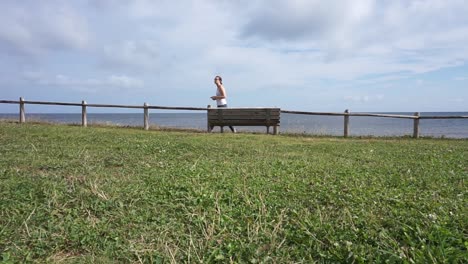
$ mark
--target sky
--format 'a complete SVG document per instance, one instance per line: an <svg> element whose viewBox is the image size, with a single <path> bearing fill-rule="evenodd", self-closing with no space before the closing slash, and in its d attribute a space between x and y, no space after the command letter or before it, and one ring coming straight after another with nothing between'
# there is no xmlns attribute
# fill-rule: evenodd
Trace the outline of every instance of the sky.
<svg viewBox="0 0 468 264"><path fill-rule="evenodd" d="M286 110L311 111L393 112L468 111L468 1L464 0L220 0L24 0L1 0L0 7L0 100L16 100L20 97L30 100L114 104L177 106L204 107L215 104L209 97L215 94L214 76L221 75L227 92L229 107L280 107ZM80 108L27 105L28 112L79 112ZM16 113L19 106L0 104L0 112ZM121 109L90 109L89 112L101 112L126 111Z"/></svg>

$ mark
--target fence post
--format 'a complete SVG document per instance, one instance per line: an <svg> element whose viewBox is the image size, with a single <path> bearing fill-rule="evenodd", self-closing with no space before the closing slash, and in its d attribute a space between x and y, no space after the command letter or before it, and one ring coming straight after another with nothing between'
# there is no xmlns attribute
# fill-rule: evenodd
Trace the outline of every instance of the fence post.
<svg viewBox="0 0 468 264"><path fill-rule="evenodd" d="M83 100L82 103L82 125L83 127L87 127L87 107L86 109L87 102Z"/></svg>
<svg viewBox="0 0 468 264"><path fill-rule="evenodd" d="M144 130L148 130L149 128L149 116L148 105L145 101L144 106Z"/></svg>
<svg viewBox="0 0 468 264"><path fill-rule="evenodd" d="M25 123L26 119L25 121L25 108L24 103L25 105L24 101L25 101L23 97L20 97L20 113L19 122L21 123Z"/></svg>
<svg viewBox="0 0 468 264"><path fill-rule="evenodd" d="M414 115L416 118L415 117L414 121L413 138L419 138L419 130L420 114L419 112L415 112Z"/></svg>
<svg viewBox="0 0 468 264"><path fill-rule="evenodd" d="M349 133L349 111L347 108L344 112L345 116L344 114L344 136L345 138L348 137Z"/></svg>
<svg viewBox="0 0 468 264"><path fill-rule="evenodd" d="M207 110L207 132L210 133L211 133L212 130L211 127L209 123L209 110ZM211 105L207 105L207 108L210 109L211 107Z"/></svg>

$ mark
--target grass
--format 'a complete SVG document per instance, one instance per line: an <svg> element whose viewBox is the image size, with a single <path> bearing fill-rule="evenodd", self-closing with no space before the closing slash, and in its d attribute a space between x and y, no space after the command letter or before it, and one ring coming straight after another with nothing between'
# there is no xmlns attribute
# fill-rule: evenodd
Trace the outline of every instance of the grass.
<svg viewBox="0 0 468 264"><path fill-rule="evenodd" d="M186 132L144 131L136 129L37 124L18 125L11 123L0 123L0 258L3 263L32 262L87 263L160 263L197 262L282 263L339 262L358 263L382 262L397 263L468 263L468 193L466 183L468 172L468 140L389 138L376 139L290 136L275 136L248 134L211 134Z"/></svg>

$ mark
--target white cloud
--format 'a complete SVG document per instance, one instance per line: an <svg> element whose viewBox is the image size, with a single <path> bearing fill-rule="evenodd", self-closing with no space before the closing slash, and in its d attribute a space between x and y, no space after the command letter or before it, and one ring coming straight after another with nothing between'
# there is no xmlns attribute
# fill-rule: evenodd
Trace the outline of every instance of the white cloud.
<svg viewBox="0 0 468 264"><path fill-rule="evenodd" d="M342 1L319 1L297 0L292 1L271 0L267 1L258 1L257 8L251 11L247 19L247 22L243 30L243 36L256 36L271 40L295 41L299 39L305 39L315 41L321 41L324 37L330 41L341 41L333 44L340 46L350 42L348 38L346 43L341 42L344 34L349 34L350 29L358 26L370 16L374 5L374 1L368 0Z"/></svg>
<svg viewBox="0 0 468 264"><path fill-rule="evenodd" d="M452 99L448 101L451 103L462 103L466 101L462 98L455 98L457 99Z"/></svg>
<svg viewBox="0 0 468 264"><path fill-rule="evenodd" d="M370 75L391 75L393 79L399 79L444 68L462 65L468 58L468 20L465 15L468 7L461 1L445 1L431 0L424 3L401 1L391 1L387 2L367 0L345 1L278 1L255 0L234 2L224 1L198 1L199 5L187 4L187 15L183 18L176 13L179 23L165 30L152 30L160 37L162 54L175 53L171 69L195 79L201 71L228 73L233 77L248 84L248 88L242 84L242 89L260 89L266 86L286 87L292 89L305 86L315 78L329 78L335 80L353 80ZM174 11L168 9L166 13L170 14ZM187 71L190 66L192 74Z"/></svg>
<svg viewBox="0 0 468 264"><path fill-rule="evenodd" d="M468 60L468 50L463 43L468 43L468 7L466 1L460 0L443 1L439 0L417 1L384 1L362 0L344 1L340 0L326 1L307 1L303 0L287 1L274 0L270 1L258 0L255 8L249 12L245 25L242 29L242 36L248 40L255 41L256 45L265 46L280 45L314 49L325 55L323 62L346 60L350 58L371 58L374 64L381 63L392 63L416 73L425 72L442 68L448 65L459 65L463 61ZM337 76L342 72L337 71Z"/></svg>
<svg viewBox="0 0 468 264"><path fill-rule="evenodd" d="M172 15L166 10L170 7L174 8L172 14L174 14L176 10L181 10L193 1L183 1L183 0L175 2L170 0L89 0L88 3L89 5L98 9L99 11L104 12L111 10L132 18L141 19L168 16Z"/></svg>
<svg viewBox="0 0 468 264"><path fill-rule="evenodd" d="M66 75L58 74L52 77L45 76L41 73L34 73L27 72L25 75L25 81L31 81L39 85L48 86L53 86L68 87L72 89L77 89L81 91L88 91L88 92L101 90L105 89L110 90L128 88L141 88L144 86L144 82L142 80L124 75L112 75L105 78L84 78L86 79L73 78Z"/></svg>
<svg viewBox="0 0 468 264"><path fill-rule="evenodd" d="M346 96L345 95L344 100L353 102L362 103L366 103L370 102L381 101L383 100L385 96L380 94L378 95L352 95Z"/></svg>
<svg viewBox="0 0 468 264"><path fill-rule="evenodd" d="M82 15L77 12L65 2L59 1L27 1L19 6L17 1L7 0L0 2L0 10L2 10L2 16L0 16L0 53L15 53L21 55L39 55L51 51L72 49L77 50L86 48L89 43L90 36L86 20Z"/></svg>
<svg viewBox="0 0 468 264"><path fill-rule="evenodd" d="M464 15L468 8L462 1L440 1L436 0L407 2L403 1L379 2L372 0L340 1L319 1L299 0L289 1L271 0L242 1L236 2L207 0L203 1L187 0L175 3L168 0L151 1L147 0L123 1L97 0L88 2L95 7L103 18L90 22L96 25L94 34L100 37L100 46L96 47L96 57L100 65L109 70L122 69L126 71L153 73L161 69L177 71L190 75L183 66L194 66L194 74L202 68L206 71L230 70L234 74L253 79L261 75L273 77L277 81L289 86L305 82L312 77L319 77L349 80L372 74L416 74L459 65L468 60L468 48L463 44L468 42L468 20ZM78 9L69 8L70 13L79 14ZM100 21L106 21L104 28L100 28ZM262 80L256 79L257 84L265 84ZM298 50L290 54L288 50Z"/></svg>
<svg viewBox="0 0 468 264"><path fill-rule="evenodd" d="M123 75L111 75L104 83L104 85L109 85L118 87L131 88L137 88L142 87L144 83L141 80Z"/></svg>
<svg viewBox="0 0 468 264"><path fill-rule="evenodd" d="M160 50L156 41L148 40L143 40L139 41L125 41L121 43L112 45L108 45L104 47L103 54L103 64L107 67L124 67L128 68L151 69L157 68L159 66L159 62Z"/></svg>

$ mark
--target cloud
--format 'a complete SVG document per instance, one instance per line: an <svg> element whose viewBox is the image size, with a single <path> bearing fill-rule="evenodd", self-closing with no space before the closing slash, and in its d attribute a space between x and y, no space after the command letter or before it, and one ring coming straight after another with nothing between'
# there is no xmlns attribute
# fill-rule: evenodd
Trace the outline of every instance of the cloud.
<svg viewBox="0 0 468 264"><path fill-rule="evenodd" d="M244 37L255 36L269 40L275 40L294 41L300 39L306 39L318 41L325 37L330 38L336 37L336 33L343 33L356 26L370 15L373 7L373 1L369 0L341 1L319 1L297 0L289 1L271 0L267 3L263 0L259 8L251 13L242 33Z"/></svg>
<svg viewBox="0 0 468 264"><path fill-rule="evenodd" d="M104 66L113 68L116 67L147 69L151 70L159 66L160 49L156 41L150 40L144 40L134 41L128 40L121 43L112 45L108 45L103 48L103 53L102 62Z"/></svg>
<svg viewBox="0 0 468 264"><path fill-rule="evenodd" d="M123 75L112 75L102 84L107 85L109 85L118 87L131 88L138 88L143 86L144 82L138 79L130 77Z"/></svg>
<svg viewBox="0 0 468 264"><path fill-rule="evenodd" d="M468 48L463 48L468 41L468 7L465 0L457 0L443 1L438 0L416 1L402 1L348 0L314 1L302 0L286 1L276 0L268 1L258 0L255 8L251 9L246 16L246 22L241 28L241 38L252 41L261 46L291 46L296 48L317 50L324 54L323 62L338 61L352 57L370 57L377 61L393 62L403 66L408 65L415 71L422 66L428 71L445 67L449 64L457 64L468 59Z"/></svg>
<svg viewBox="0 0 468 264"><path fill-rule="evenodd" d="M450 103L462 103L466 101L462 98L457 98L449 100Z"/></svg>
<svg viewBox="0 0 468 264"><path fill-rule="evenodd" d="M66 75L58 74L52 77L46 76L42 73L36 72L25 72L23 75L23 80L34 83L38 85L46 86L50 86L67 87L76 90L89 92L93 92L105 90L126 89L142 88L144 86L144 82L142 80L124 75L111 75L105 78L100 79L96 78L84 78L86 79L73 78Z"/></svg>
<svg viewBox="0 0 468 264"><path fill-rule="evenodd" d="M353 102L362 103L366 103L370 102L381 101L383 100L385 96L383 95L349 95L351 96L346 96L345 95L344 100Z"/></svg>
<svg viewBox="0 0 468 264"><path fill-rule="evenodd" d="M87 5L101 12L105 12L108 14L118 14L121 19L132 19L136 20L157 19L161 21L170 21L175 22L179 20L178 18L191 14L185 11L198 4L203 5L206 1L181 0L177 1L167 0L89 0ZM186 12L179 12L183 10Z"/></svg>
<svg viewBox="0 0 468 264"><path fill-rule="evenodd" d="M86 48L89 43L90 35L87 24L86 19L63 1L41 1L39 2L27 0L22 5L18 5L17 1L7 0L0 2L0 8L2 12L0 19L0 53L13 53L17 55L41 55L45 53L60 50L78 50Z"/></svg>

